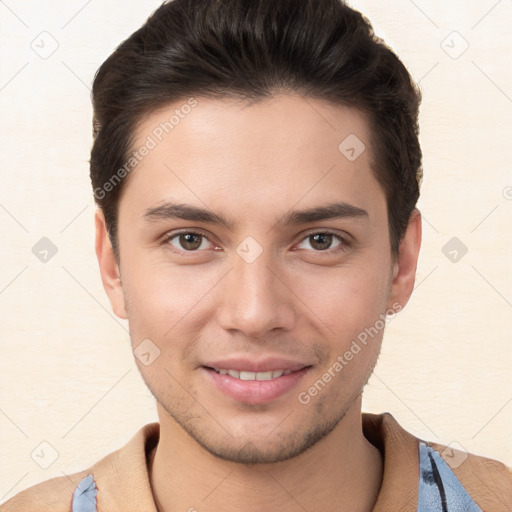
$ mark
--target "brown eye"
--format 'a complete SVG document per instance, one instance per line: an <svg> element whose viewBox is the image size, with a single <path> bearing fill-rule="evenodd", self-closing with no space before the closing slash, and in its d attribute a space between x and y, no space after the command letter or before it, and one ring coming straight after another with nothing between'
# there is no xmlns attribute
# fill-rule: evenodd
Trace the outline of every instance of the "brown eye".
<svg viewBox="0 0 512 512"><path fill-rule="evenodd" d="M311 241L311 246L318 250L324 250L329 249L332 243L333 239L333 235L326 233L321 233L313 235L309 237Z"/></svg>
<svg viewBox="0 0 512 512"><path fill-rule="evenodd" d="M313 250L313 252L320 252L324 251L330 254L349 247L349 242L341 236L334 233L326 232L316 232L318 233L313 233L305 237L299 245L298 248L303 249Z"/></svg>
<svg viewBox="0 0 512 512"><path fill-rule="evenodd" d="M203 249L208 248L208 241L204 235L197 233L189 232L187 233L179 233L173 236L168 238L168 243L180 251L186 251L190 252L195 251L199 249Z"/></svg>
<svg viewBox="0 0 512 512"><path fill-rule="evenodd" d="M187 250L194 250L199 248L201 244L202 239L201 235L191 234L184 234L179 236L179 241L182 247Z"/></svg>

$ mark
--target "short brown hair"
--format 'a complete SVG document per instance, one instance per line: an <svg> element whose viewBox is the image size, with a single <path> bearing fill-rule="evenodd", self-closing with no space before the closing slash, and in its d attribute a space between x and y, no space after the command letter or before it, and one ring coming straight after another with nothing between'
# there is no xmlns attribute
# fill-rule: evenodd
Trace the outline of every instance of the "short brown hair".
<svg viewBox="0 0 512 512"><path fill-rule="evenodd" d="M283 90L359 109L369 115L372 135L373 172L385 191L389 218L389 231L392 253L396 255L411 214L417 202L422 178L421 153L418 137L418 110L422 95L402 62L374 32L368 19L339 0L173 0L164 3L153 13L144 25L119 46L99 68L93 84L93 143L90 162L90 174L96 202L104 213L111 241L117 256L117 227L118 205L129 170L126 166L137 126L145 116L166 105L195 96L218 98L231 97L255 103Z"/></svg>

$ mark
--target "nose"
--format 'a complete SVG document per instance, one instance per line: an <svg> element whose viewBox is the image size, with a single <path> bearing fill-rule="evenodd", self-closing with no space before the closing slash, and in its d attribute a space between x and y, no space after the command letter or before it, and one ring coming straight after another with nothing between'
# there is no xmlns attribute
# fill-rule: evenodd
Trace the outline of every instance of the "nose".
<svg viewBox="0 0 512 512"><path fill-rule="evenodd" d="M280 330L288 331L294 327L296 319L296 308L294 302L294 295L285 279L278 270L277 265L263 253L254 261L250 263L235 254L233 267L223 281L222 296L221 303L217 309L217 317L221 327L228 331L242 333L249 338L255 339L262 338Z"/></svg>

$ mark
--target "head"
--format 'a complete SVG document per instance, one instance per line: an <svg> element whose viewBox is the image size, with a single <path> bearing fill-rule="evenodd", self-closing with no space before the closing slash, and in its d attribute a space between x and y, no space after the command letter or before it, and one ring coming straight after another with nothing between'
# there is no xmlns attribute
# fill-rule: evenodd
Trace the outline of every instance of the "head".
<svg viewBox="0 0 512 512"><path fill-rule="evenodd" d="M159 408L211 453L227 459L250 462L271 462L297 456L332 431L357 401L378 357L386 315L397 313L406 303L412 290L421 235L417 202L422 175L417 120L420 95L403 64L375 34L366 18L337 0L175 0L164 4L103 63L93 83L94 143L91 154L91 178L97 204L97 251L104 285L116 314L129 320L133 348L144 341L158 357L148 365L138 363L146 383L158 401ZM303 368L287 389L274 397L227 393L214 366L247 365L263 371L278 364Z"/></svg>

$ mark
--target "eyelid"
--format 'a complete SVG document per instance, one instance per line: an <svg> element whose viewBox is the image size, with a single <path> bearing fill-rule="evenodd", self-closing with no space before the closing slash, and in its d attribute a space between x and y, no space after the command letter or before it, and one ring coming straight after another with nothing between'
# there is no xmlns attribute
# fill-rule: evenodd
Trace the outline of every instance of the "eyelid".
<svg viewBox="0 0 512 512"><path fill-rule="evenodd" d="M307 231L300 236L302 236L301 240L306 238L315 234L328 234L336 236L349 242L351 237L346 232L340 232L337 230L329 228L315 228Z"/></svg>

